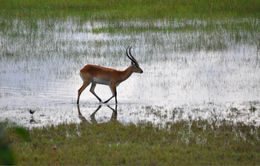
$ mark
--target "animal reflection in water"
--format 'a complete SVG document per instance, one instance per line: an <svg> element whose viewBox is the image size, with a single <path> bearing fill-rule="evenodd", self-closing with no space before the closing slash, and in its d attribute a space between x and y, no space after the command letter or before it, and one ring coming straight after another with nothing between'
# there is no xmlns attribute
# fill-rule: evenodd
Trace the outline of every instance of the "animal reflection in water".
<svg viewBox="0 0 260 166"><path fill-rule="evenodd" d="M90 116L91 120L90 120L91 122L88 121L82 114L80 110L80 106L78 104L77 106L78 110L78 114L79 118L80 119L82 123L89 124L96 124L98 123L95 117L96 113L101 109L103 105L100 104L97 108ZM108 108L112 110L112 114L109 122L117 122L117 105L115 105L115 108L110 107L112 106L106 105Z"/></svg>

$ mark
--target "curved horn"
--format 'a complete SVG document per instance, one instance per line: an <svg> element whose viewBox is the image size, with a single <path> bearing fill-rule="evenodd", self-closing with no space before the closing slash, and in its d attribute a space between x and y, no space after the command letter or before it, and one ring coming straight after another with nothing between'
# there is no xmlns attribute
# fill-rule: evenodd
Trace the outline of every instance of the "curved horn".
<svg viewBox="0 0 260 166"><path fill-rule="evenodd" d="M129 56L128 51L128 49L131 49L131 47L127 47L126 52L127 57L132 61L135 62L131 56Z"/></svg>
<svg viewBox="0 0 260 166"><path fill-rule="evenodd" d="M130 47L129 50L129 55L130 55L132 60L137 64L138 64L137 60L133 57L131 53L131 48L133 47Z"/></svg>

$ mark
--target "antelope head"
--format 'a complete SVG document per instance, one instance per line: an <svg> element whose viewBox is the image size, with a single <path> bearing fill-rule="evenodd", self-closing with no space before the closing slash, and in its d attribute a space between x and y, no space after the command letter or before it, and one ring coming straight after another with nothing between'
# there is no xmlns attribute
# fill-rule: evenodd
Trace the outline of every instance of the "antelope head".
<svg viewBox="0 0 260 166"><path fill-rule="evenodd" d="M133 47L129 47L126 49L126 53L127 57L131 60L131 67L133 72L138 73L143 73L143 71L140 67L136 59L132 56L131 52L131 48Z"/></svg>

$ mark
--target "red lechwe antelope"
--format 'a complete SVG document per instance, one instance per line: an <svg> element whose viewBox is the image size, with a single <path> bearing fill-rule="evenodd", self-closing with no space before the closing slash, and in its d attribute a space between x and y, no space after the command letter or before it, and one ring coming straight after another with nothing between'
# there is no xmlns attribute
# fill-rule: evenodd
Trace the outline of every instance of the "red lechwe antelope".
<svg viewBox="0 0 260 166"><path fill-rule="evenodd" d="M120 83L124 81L130 77L132 73L143 73L143 71L139 66L138 62L136 60L131 54L131 47L128 49L127 47L126 52L127 57L131 60L131 64L128 68L123 71L119 71L114 69L107 68L95 65L87 65L83 67L80 71L80 75L83 81L83 85L82 86L78 91L77 105L78 104L79 104L80 95L89 84L92 83L90 90L91 93L101 102L102 102L100 98L97 95L94 90L96 86L96 84L101 84L108 85L112 91L112 95L109 99L104 102L105 103L109 102L113 97L115 97L115 101L117 105L117 93L116 88Z"/></svg>

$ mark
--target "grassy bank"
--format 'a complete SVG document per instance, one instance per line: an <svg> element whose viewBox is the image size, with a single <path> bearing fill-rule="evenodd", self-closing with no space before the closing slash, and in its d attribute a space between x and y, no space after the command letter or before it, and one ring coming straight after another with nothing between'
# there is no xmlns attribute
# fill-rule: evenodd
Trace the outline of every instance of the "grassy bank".
<svg viewBox="0 0 260 166"><path fill-rule="evenodd" d="M93 19L104 19L108 20L121 19L161 19L184 18L219 18L242 17L259 17L260 13L260 0L216 0L212 1L208 0L200 0L196 1L184 0L113 0L110 1L102 0L97 1L93 0L18 0L0 0L0 14L2 17L39 18L77 16L82 18Z"/></svg>
<svg viewBox="0 0 260 166"><path fill-rule="evenodd" d="M213 122L210 124L205 121L201 121L185 122L183 121L172 124L167 124L165 128L155 127L150 124L128 125L123 125L117 122L112 122L104 124L88 124L86 123L65 125L65 124L54 127L35 128L29 131L31 139L31 141L24 141L15 135L10 128L7 133L7 139L16 155L17 163L21 165L69 165L73 164L104 165L260 165L260 131L259 127L242 124L233 125L226 122L217 123Z"/></svg>

